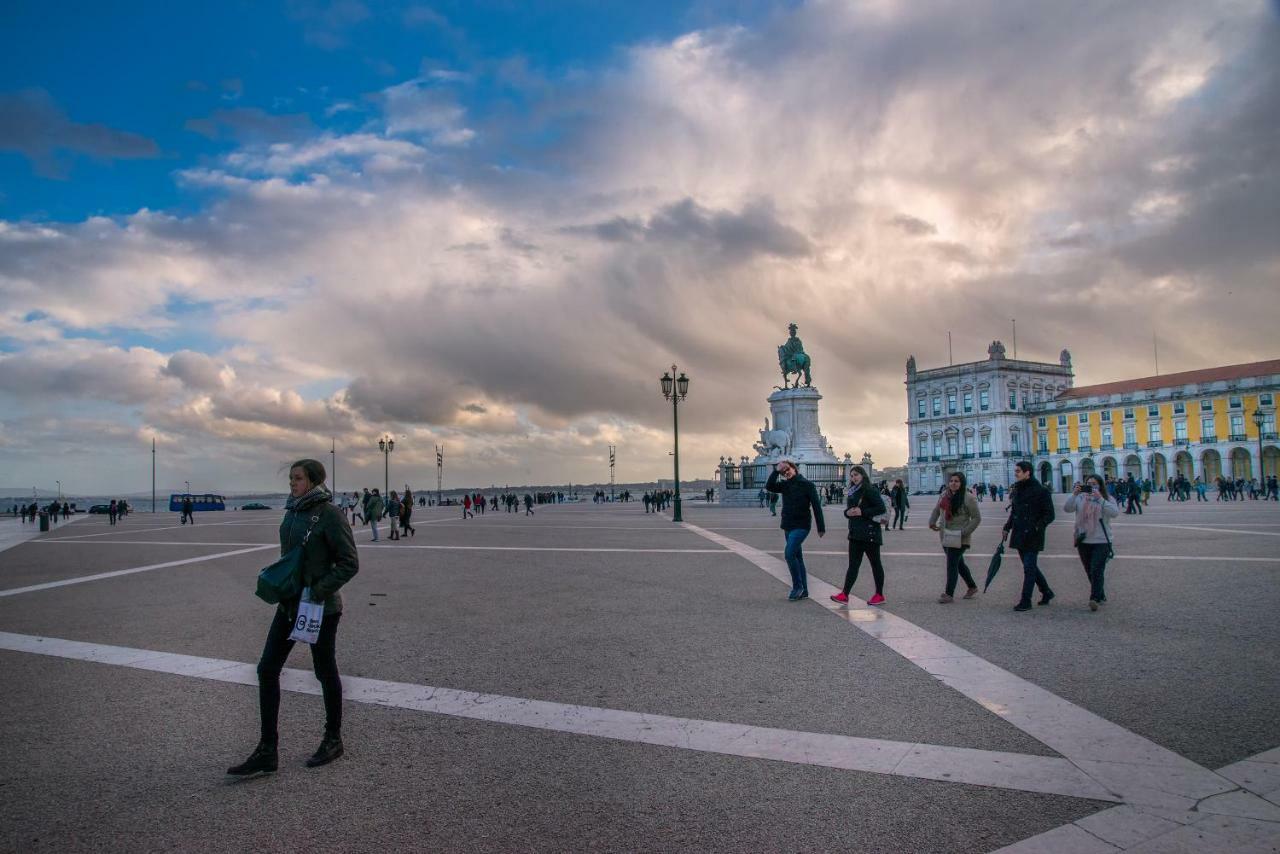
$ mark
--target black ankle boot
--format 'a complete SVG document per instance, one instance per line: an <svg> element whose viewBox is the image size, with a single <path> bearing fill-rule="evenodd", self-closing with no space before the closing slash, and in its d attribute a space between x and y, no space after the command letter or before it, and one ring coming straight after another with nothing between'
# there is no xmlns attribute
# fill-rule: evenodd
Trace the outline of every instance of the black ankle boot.
<svg viewBox="0 0 1280 854"><path fill-rule="evenodd" d="M242 763L227 769L227 774L237 776L245 776L261 772L266 773L276 772L278 765L278 758L277 745L273 743L260 742L248 759Z"/></svg>
<svg viewBox="0 0 1280 854"><path fill-rule="evenodd" d="M344 749L341 735L326 733L316 751L306 762L306 767L318 767L330 763L343 755Z"/></svg>

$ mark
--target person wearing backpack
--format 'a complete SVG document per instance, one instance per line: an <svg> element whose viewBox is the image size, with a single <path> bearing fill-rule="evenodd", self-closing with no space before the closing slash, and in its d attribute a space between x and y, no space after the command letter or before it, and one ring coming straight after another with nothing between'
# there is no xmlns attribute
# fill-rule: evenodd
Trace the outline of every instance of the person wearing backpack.
<svg viewBox="0 0 1280 854"><path fill-rule="evenodd" d="M1119 504L1108 492L1104 481L1094 473L1086 477L1083 484L1077 484L1063 506L1064 512L1075 512L1074 542L1090 583L1089 609L1096 613L1100 604L1106 602L1104 581L1106 564L1112 555L1111 532L1107 520L1120 514Z"/></svg>
<svg viewBox="0 0 1280 854"><path fill-rule="evenodd" d="M870 484L865 471L861 466L853 466L850 471L850 488L846 498L845 515L848 521L849 561L844 583L840 592L829 597L834 601L847 604L849 593L856 582L863 556L867 557L871 566L875 585L875 593L866 603L875 606L883 605L886 601L883 594L884 574L880 553L883 538L881 520L885 518L888 512L881 493Z"/></svg>

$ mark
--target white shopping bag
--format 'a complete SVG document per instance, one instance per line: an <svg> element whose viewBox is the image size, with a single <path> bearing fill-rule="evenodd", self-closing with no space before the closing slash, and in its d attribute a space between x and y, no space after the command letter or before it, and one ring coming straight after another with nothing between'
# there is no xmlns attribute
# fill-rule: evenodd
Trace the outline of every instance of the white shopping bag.
<svg viewBox="0 0 1280 854"><path fill-rule="evenodd" d="M324 610L324 603L312 603L309 598L310 588L303 588L296 618L289 640L312 644L317 642L322 622Z"/></svg>

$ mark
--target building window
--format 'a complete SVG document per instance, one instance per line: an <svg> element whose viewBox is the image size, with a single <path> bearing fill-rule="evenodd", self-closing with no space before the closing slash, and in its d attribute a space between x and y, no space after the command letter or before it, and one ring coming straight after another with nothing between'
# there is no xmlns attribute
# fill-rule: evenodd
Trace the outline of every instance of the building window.
<svg viewBox="0 0 1280 854"><path fill-rule="evenodd" d="M974 452L974 438L972 434L964 436L964 453L972 455Z"/></svg>
<svg viewBox="0 0 1280 854"><path fill-rule="evenodd" d="M1150 422L1148 426L1148 431L1149 435L1148 440L1152 442L1158 442L1162 440L1161 433L1161 424L1157 421L1155 422Z"/></svg>
<svg viewBox="0 0 1280 854"><path fill-rule="evenodd" d="M1038 432L1038 449L1040 453L1047 453L1048 449L1048 440L1046 432Z"/></svg>
<svg viewBox="0 0 1280 854"><path fill-rule="evenodd" d="M1243 436L1245 433L1244 422L1244 418L1242 414L1233 414L1230 415L1230 432L1233 439L1238 436Z"/></svg>
<svg viewBox="0 0 1280 854"><path fill-rule="evenodd" d="M988 390L981 390L979 393L979 407L981 411L988 411L990 404L990 394Z"/></svg>
<svg viewBox="0 0 1280 854"><path fill-rule="evenodd" d="M1273 395L1270 393L1262 393L1259 397L1259 406L1273 406Z"/></svg>
<svg viewBox="0 0 1280 854"><path fill-rule="evenodd" d="M987 454L991 453L991 447L990 434L985 433L980 436L980 453Z"/></svg>
<svg viewBox="0 0 1280 854"><path fill-rule="evenodd" d="M1008 389L1009 408L1015 410L1017 409L1017 393L1015 387L1011 386Z"/></svg>
<svg viewBox="0 0 1280 854"><path fill-rule="evenodd" d="M1037 421L1037 426L1040 428L1046 428L1046 417L1039 417Z"/></svg>
<svg viewBox="0 0 1280 854"><path fill-rule="evenodd" d="M1100 421L1106 423L1112 421L1111 416L1112 414L1110 410L1105 410L1100 413Z"/></svg>
<svg viewBox="0 0 1280 854"><path fill-rule="evenodd" d="M1057 423L1059 427L1067 425L1067 419L1066 415L1057 415Z"/></svg>
<svg viewBox="0 0 1280 854"><path fill-rule="evenodd" d="M1200 408L1202 412L1207 411L1213 411L1213 403L1211 399L1207 399L1200 402Z"/></svg>
<svg viewBox="0 0 1280 854"><path fill-rule="evenodd" d="M1101 428L1101 432L1100 441L1103 446L1112 446L1113 442L1113 437L1111 425L1103 425Z"/></svg>
<svg viewBox="0 0 1280 854"><path fill-rule="evenodd" d="M1130 420L1134 418L1134 409L1131 407L1126 407L1123 412L1123 417Z"/></svg>
<svg viewBox="0 0 1280 854"><path fill-rule="evenodd" d="M1078 420L1080 424L1085 424L1089 423L1090 418L1090 414L1087 412L1083 412L1078 414Z"/></svg>
<svg viewBox="0 0 1280 854"><path fill-rule="evenodd" d="M941 456L942 452L942 441L940 436L935 436L933 442L934 452L934 456Z"/></svg>
<svg viewBox="0 0 1280 854"><path fill-rule="evenodd" d="M1159 409L1158 405L1149 405L1147 408L1147 413L1148 417L1153 418L1159 417Z"/></svg>
<svg viewBox="0 0 1280 854"><path fill-rule="evenodd" d="M1039 389L1035 389L1033 398L1034 402L1038 403L1042 402L1042 391Z"/></svg>
<svg viewBox="0 0 1280 854"><path fill-rule="evenodd" d="M1060 451L1069 447L1068 436L1068 432L1065 428L1058 431L1058 444L1057 446Z"/></svg>
<svg viewBox="0 0 1280 854"><path fill-rule="evenodd" d="M1124 427L1124 431L1125 443L1128 445L1136 444L1136 426L1133 424L1126 424Z"/></svg>
<svg viewBox="0 0 1280 854"><path fill-rule="evenodd" d="M922 459L928 456L928 442L927 437L920 437L918 440L918 457Z"/></svg>
<svg viewBox="0 0 1280 854"><path fill-rule="evenodd" d="M1089 428L1086 426L1081 426L1078 431L1078 448L1089 447L1090 445Z"/></svg>
<svg viewBox="0 0 1280 854"><path fill-rule="evenodd" d="M1216 441L1216 434L1215 419L1211 416L1202 418L1201 440L1207 442Z"/></svg>
<svg viewBox="0 0 1280 854"><path fill-rule="evenodd" d="M1185 402L1176 402L1173 407L1173 411L1175 415L1181 415L1185 414Z"/></svg>
<svg viewBox="0 0 1280 854"><path fill-rule="evenodd" d="M935 417L942 415L941 399L940 395L933 398L933 414Z"/></svg>
<svg viewBox="0 0 1280 854"><path fill-rule="evenodd" d="M1011 433L1011 448L1013 452L1020 453L1020 434L1016 431Z"/></svg>
<svg viewBox="0 0 1280 854"><path fill-rule="evenodd" d="M947 453L950 455L954 455L958 453L957 446L957 437L954 435L948 435L946 438Z"/></svg>
<svg viewBox="0 0 1280 854"><path fill-rule="evenodd" d="M957 395L953 392L949 392L947 395L947 408L948 414L956 414Z"/></svg>
<svg viewBox="0 0 1280 854"><path fill-rule="evenodd" d="M1181 441L1185 441L1188 439L1187 430L1187 424L1185 420L1180 420L1175 422L1175 440Z"/></svg>
<svg viewBox="0 0 1280 854"><path fill-rule="evenodd" d="M918 417L922 418L926 417L927 407L926 399L923 396L918 398L917 403L917 413Z"/></svg>
<svg viewBox="0 0 1280 854"><path fill-rule="evenodd" d="M973 410L973 397L972 392L965 392L963 396L963 411L970 414Z"/></svg>
<svg viewBox="0 0 1280 854"><path fill-rule="evenodd" d="M1265 412L1261 430L1263 434L1276 434L1276 415L1274 411Z"/></svg>
<svg viewBox="0 0 1280 854"><path fill-rule="evenodd" d="M1229 397L1229 407L1235 409L1242 408L1242 398L1237 395L1233 395Z"/></svg>

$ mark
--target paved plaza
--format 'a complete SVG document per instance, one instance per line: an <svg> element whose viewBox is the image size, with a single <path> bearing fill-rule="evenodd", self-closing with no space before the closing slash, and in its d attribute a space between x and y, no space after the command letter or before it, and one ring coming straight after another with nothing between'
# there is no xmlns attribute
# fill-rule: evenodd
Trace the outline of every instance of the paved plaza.
<svg viewBox="0 0 1280 854"><path fill-rule="evenodd" d="M597 851L1192 852L1280 850L1280 592L1280 505L1170 503L1156 495L1143 516L1119 518L1106 606L1092 614L1066 514L1052 527L1041 563L1059 597L1049 606L1013 613L1022 572L1013 553L986 595L939 606L944 570L936 535L924 528L930 497L916 496L907 531L886 534L887 607L866 608L871 572L865 565L848 607L828 600L844 576L846 543L839 508L828 508L832 531L805 543L812 599L789 604L777 520L764 511L686 503L682 526L637 504L539 506L534 516L493 512L464 522L452 508L417 511L415 538L374 544L359 530L361 573L347 586L337 651L345 688L345 758L317 770L302 765L321 737L323 710L307 649L294 649L283 680L280 772L240 781L224 775L258 740L255 666L273 609L253 597L255 573L274 555L279 511L208 513L181 527L175 514L134 514L115 527L94 516L0 551L0 721L6 757L0 765L0 851L337 850ZM1000 533L1001 506L987 502L969 563L980 581Z"/></svg>

